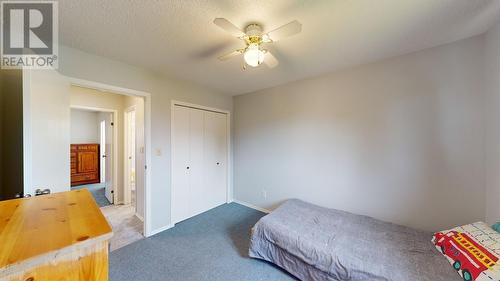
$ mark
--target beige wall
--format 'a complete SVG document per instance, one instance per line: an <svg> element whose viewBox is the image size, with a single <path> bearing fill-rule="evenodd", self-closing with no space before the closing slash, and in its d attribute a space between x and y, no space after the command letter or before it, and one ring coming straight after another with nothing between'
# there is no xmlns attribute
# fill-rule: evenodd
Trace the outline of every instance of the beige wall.
<svg viewBox="0 0 500 281"><path fill-rule="evenodd" d="M487 103L486 111L487 115L486 122L486 163L487 171L486 175L487 199L487 205L486 218L489 223L500 222L500 21L486 34L485 63L485 72L487 91Z"/></svg>
<svg viewBox="0 0 500 281"><path fill-rule="evenodd" d="M171 176L170 147L170 106L173 99L232 111L232 98L191 83L171 78L113 60L93 55L71 48L61 46L59 50L59 73L70 77L93 81L147 92L151 94L151 141L152 161L149 171L151 175L151 203L150 208L152 218L150 228L151 232L159 230L170 225L170 180Z"/></svg>
<svg viewBox="0 0 500 281"><path fill-rule="evenodd" d="M435 230L485 219L484 152L484 133L482 81L483 66L482 61L483 37L476 37L447 45L285 85L240 96L234 98L235 123L234 146L234 198L264 208L273 208L288 198L299 198L324 206L340 209L426 230Z"/></svg>

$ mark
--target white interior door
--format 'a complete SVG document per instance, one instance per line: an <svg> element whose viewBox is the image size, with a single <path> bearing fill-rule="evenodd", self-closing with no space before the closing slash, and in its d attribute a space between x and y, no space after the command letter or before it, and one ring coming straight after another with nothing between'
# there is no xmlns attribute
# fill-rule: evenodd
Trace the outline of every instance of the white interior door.
<svg viewBox="0 0 500 281"><path fill-rule="evenodd" d="M131 191L135 191L136 187L135 188L136 178L136 153L135 155L136 149L136 111L134 110L130 112L129 113L130 117L129 128L129 166L130 172L129 177L130 187Z"/></svg>
<svg viewBox="0 0 500 281"><path fill-rule="evenodd" d="M105 184L106 180L106 151L106 121L104 120L100 120L100 182Z"/></svg>
<svg viewBox="0 0 500 281"><path fill-rule="evenodd" d="M126 188L123 190L125 191L124 198L125 204L129 204L131 203L135 206L136 201L135 199L136 167L136 113L135 109L131 109L125 112L125 165L125 180L124 184ZM134 196L131 196L133 192Z"/></svg>
<svg viewBox="0 0 500 281"><path fill-rule="evenodd" d="M172 207L172 221L175 223L184 220L190 216L189 209L189 193L189 145L190 133L189 131L190 109L183 107L176 106L172 109L174 110L172 124L172 145L174 149L172 151L172 197L171 201Z"/></svg>
<svg viewBox="0 0 500 281"><path fill-rule="evenodd" d="M23 137L24 163L24 193L33 195L36 188L50 188L52 193L70 190L70 109L69 80L54 70L37 70L23 69L23 119L24 133Z"/></svg>
<svg viewBox="0 0 500 281"><path fill-rule="evenodd" d="M204 165L205 179L204 181L206 186L205 190L205 206L206 210L210 209L219 205L224 204L227 200L227 165L226 161L227 157L227 114L205 111L204 114L204 127L205 131L204 140Z"/></svg>
<svg viewBox="0 0 500 281"><path fill-rule="evenodd" d="M104 147L106 152L105 157L105 195L109 202L113 204L114 202L114 197L113 195L114 191L113 172L112 174L113 164L113 158L114 156L112 152L113 150L113 130L112 123L113 121L111 112L104 115L105 127L105 143Z"/></svg>
<svg viewBox="0 0 500 281"><path fill-rule="evenodd" d="M145 167L145 153L144 130L144 103L142 99L136 109L136 150L135 154L136 162L136 177L135 182L136 192L135 196L136 206L136 213L139 217L144 218L144 207Z"/></svg>

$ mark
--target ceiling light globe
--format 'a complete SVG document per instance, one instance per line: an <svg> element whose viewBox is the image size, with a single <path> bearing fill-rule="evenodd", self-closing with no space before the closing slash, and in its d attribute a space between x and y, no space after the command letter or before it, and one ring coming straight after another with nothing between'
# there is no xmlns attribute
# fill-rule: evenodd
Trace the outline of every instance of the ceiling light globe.
<svg viewBox="0 0 500 281"><path fill-rule="evenodd" d="M245 61L249 66L256 67L261 64L264 60L264 57L265 53L261 50L260 50L258 45L256 44L251 44L247 49L244 54L244 59Z"/></svg>

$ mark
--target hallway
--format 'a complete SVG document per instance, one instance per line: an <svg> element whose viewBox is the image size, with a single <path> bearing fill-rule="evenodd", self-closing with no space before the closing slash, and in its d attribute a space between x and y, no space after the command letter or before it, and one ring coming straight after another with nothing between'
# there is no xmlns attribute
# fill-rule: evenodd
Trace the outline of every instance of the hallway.
<svg viewBox="0 0 500 281"><path fill-rule="evenodd" d="M103 207L111 205L111 204L105 195L105 183L99 183L95 184L90 184L71 187L71 190L76 190L86 188L91 192L95 200L99 207Z"/></svg>
<svg viewBox="0 0 500 281"><path fill-rule="evenodd" d="M143 223L135 214L135 210L132 204L127 205L112 205L100 208L101 210L113 229L113 236L110 241L110 250L113 251L127 245L144 238L143 234Z"/></svg>

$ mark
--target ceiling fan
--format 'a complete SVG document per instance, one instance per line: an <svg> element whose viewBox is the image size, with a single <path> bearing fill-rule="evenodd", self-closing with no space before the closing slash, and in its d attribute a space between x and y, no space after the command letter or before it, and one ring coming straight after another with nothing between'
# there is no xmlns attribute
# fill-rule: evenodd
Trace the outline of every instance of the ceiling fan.
<svg viewBox="0 0 500 281"><path fill-rule="evenodd" d="M264 34L262 27L257 24L249 24L243 31L237 27L225 18L216 18L214 21L215 24L226 31L230 34L244 41L247 46L219 57L219 60L223 61L236 56L243 54L244 62L244 70L247 64L248 66L256 67L263 63L272 68L278 65L278 60L268 50L264 48L264 44L272 43L301 32L302 26L297 20L291 22Z"/></svg>

